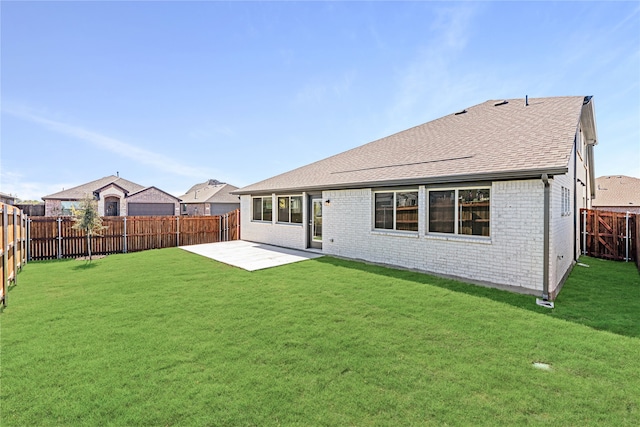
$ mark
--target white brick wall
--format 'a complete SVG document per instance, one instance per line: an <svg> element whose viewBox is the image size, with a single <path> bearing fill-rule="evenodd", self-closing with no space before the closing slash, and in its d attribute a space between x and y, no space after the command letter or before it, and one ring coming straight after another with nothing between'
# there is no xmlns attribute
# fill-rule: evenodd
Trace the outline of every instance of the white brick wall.
<svg viewBox="0 0 640 427"><path fill-rule="evenodd" d="M418 233L383 232L373 231L372 220L373 192L369 189L329 191L323 193L323 199L330 198L332 204L324 209L323 253L398 266L475 280L525 288L538 291L542 290L543 231L543 185L540 179L523 181L495 182L491 187L491 239L456 236L441 236L425 235L426 213L426 187L419 187L419 216L421 220Z"/></svg>
<svg viewBox="0 0 640 427"><path fill-rule="evenodd" d="M386 264L496 284L522 288L541 293L543 284L543 217L544 186L541 179L493 182L491 186L491 234L488 239L468 236L426 234L426 198L428 187L419 186L419 233L373 230L373 189L336 190L323 192L322 200L331 199L330 205L323 206L323 250L325 254ZM561 185L572 189L573 170L569 174L555 177L551 182L550 251L550 292L554 291L573 260L573 215L561 216ZM251 221L251 196L241 196L242 239L298 249L307 248L308 207L306 196L302 225L279 224L274 220L268 223Z"/></svg>
<svg viewBox="0 0 640 427"><path fill-rule="evenodd" d="M277 204L276 196L272 194L274 210L273 215L273 220L270 222L252 221L252 201L251 196L246 195L242 195L240 200L241 218L241 239L254 242L268 243L273 245L297 249L306 249L307 212L307 205L305 196L305 205L303 211L303 224L280 224L276 222L277 212L276 208Z"/></svg>

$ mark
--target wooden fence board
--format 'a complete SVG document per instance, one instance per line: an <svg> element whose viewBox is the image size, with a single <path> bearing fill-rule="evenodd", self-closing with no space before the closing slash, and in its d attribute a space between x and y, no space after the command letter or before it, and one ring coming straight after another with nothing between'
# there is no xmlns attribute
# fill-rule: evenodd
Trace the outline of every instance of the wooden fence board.
<svg viewBox="0 0 640 427"><path fill-rule="evenodd" d="M226 215L193 217L189 216L164 216L160 217L142 216L120 217L102 217L105 228L99 236L92 236L91 241L92 254L103 255L206 243L240 239L239 209ZM50 217L31 217L30 222L30 234L29 245L31 259L38 260L86 256L87 252L86 236L83 232L73 229L73 220L69 217L54 218Z"/></svg>
<svg viewBox="0 0 640 427"><path fill-rule="evenodd" d="M582 253L591 256L603 259L637 261L638 255L638 222L639 215L586 209L581 209L581 231Z"/></svg>
<svg viewBox="0 0 640 427"><path fill-rule="evenodd" d="M0 204L0 243L1 247L0 252L1 259L0 266L0 275L2 279L0 286L0 299L4 307L7 303L9 286L17 284L18 273L27 261L26 252L26 216L21 210L14 206L4 204Z"/></svg>

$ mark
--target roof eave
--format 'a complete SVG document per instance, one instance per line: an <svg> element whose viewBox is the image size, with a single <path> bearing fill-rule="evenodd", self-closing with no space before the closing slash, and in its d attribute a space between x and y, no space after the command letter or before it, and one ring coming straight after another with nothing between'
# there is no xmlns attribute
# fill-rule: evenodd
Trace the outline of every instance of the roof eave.
<svg viewBox="0 0 640 427"><path fill-rule="evenodd" d="M551 177L568 173L568 167L559 167L540 169L533 169L498 172L480 173L417 178L377 181L356 182L340 184L310 186L257 190L254 191L241 189L231 192L231 194L243 195L254 194L265 194L303 191L308 192L327 190L337 190L376 187L393 187L422 185L455 184L465 182L496 181L514 180L533 179L540 178L542 174L546 174Z"/></svg>

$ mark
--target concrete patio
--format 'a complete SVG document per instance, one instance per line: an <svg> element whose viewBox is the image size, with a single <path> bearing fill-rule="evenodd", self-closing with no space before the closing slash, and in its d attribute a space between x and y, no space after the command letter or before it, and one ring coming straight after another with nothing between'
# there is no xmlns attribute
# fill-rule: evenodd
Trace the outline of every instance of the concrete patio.
<svg viewBox="0 0 640 427"><path fill-rule="evenodd" d="M249 271L253 271L320 257L322 254L285 248L259 243L238 240L236 241L223 242L185 246L181 246L180 248L187 251L210 258L223 263L244 269Z"/></svg>

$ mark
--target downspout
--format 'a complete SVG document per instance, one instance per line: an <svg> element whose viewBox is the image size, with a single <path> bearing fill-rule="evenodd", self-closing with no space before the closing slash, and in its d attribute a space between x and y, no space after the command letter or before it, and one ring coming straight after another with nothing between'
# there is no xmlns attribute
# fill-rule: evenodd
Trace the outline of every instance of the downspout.
<svg viewBox="0 0 640 427"><path fill-rule="evenodd" d="M550 219L549 209L550 205L550 183L547 174L542 174L541 178L544 185L544 208L543 231L544 238L543 243L543 294L542 296L545 301L549 299L549 241Z"/></svg>
<svg viewBox="0 0 640 427"><path fill-rule="evenodd" d="M574 261L578 262L577 245L577 226L579 219L577 205L577 160L578 146L577 148L578 141L577 134L574 138L574 154L573 152L574 159L574 163L573 167L574 171L573 183L574 187L573 208L574 213L573 214L573 257Z"/></svg>

